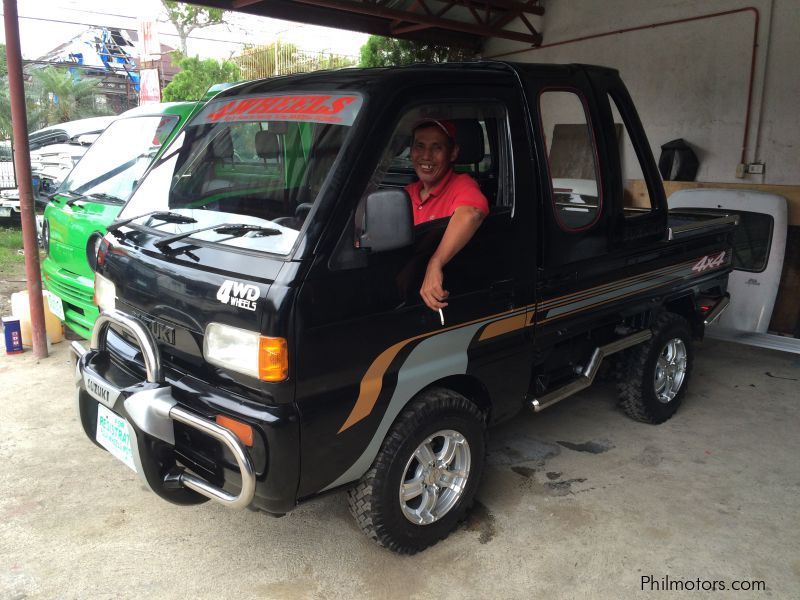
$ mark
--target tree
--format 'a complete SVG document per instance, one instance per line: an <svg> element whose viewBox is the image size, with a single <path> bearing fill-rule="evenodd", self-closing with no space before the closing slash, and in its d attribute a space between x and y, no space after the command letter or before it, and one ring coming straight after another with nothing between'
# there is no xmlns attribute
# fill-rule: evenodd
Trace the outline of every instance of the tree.
<svg viewBox="0 0 800 600"><path fill-rule="evenodd" d="M189 57L183 56L176 52L177 60L181 70L164 89L162 95L163 101L193 101L200 100L211 85L228 82L234 82L240 79L240 69L235 63L225 60L220 62L213 59L202 60L198 57Z"/></svg>
<svg viewBox="0 0 800 600"><path fill-rule="evenodd" d="M182 55L188 55L187 48L187 38L192 31L223 23L224 11L221 9L200 7L179 2L172 0L162 0L162 4L166 10L169 19L176 29L180 38L181 50Z"/></svg>
<svg viewBox="0 0 800 600"><path fill-rule="evenodd" d="M369 67L398 66L421 62L426 63L435 63L468 60L474 59L474 54L468 50L423 42L384 37L375 35L371 35L360 50L360 67Z"/></svg>
<svg viewBox="0 0 800 600"><path fill-rule="evenodd" d="M108 109L96 107L97 90L100 80L77 78L67 70L51 66L31 71L31 84L28 90L29 115L28 124L30 131L46 126L88 117L110 114Z"/></svg>
<svg viewBox="0 0 800 600"><path fill-rule="evenodd" d="M0 90L0 140L10 139L12 135L11 107L7 83L4 78L0 78L0 85L2 85L2 90Z"/></svg>
<svg viewBox="0 0 800 600"><path fill-rule="evenodd" d="M6 54L6 46L0 43L0 140L10 139L12 133L11 114L10 100L8 88Z"/></svg>

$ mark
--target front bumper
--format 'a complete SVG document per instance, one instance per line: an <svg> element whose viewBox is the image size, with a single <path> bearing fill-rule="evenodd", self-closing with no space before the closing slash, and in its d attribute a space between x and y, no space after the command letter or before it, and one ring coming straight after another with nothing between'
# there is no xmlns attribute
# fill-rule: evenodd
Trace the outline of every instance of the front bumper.
<svg viewBox="0 0 800 600"><path fill-rule="evenodd" d="M42 270L45 287L62 299L64 307L65 324L82 337L88 339L91 335L95 322L99 315L99 311L94 302L94 280L74 273L60 267L56 261L49 257L42 262Z"/></svg>
<svg viewBox="0 0 800 600"><path fill-rule="evenodd" d="M294 506L299 472L296 461L284 461L282 469L273 468L280 459L298 451L286 447L296 444L296 418L286 417L253 420L253 411L243 407L241 414L232 413L229 403L225 415L253 424L254 430L263 433L260 452L245 446L233 432L215 422L208 405L199 399L195 405L165 377L158 348L149 330L138 320L118 311L101 314L94 327L89 351L73 341L72 348L75 357L78 412L86 435L99 446L98 414L108 415L108 410L123 421L130 447L130 461L126 461L137 473L149 489L166 500L178 504L195 504L211 499L233 508L255 507L274 513L285 513ZM133 336L139 346L147 380L131 383L115 373L106 343L111 324ZM192 443L218 449L199 460L191 447ZM270 453L270 437L275 449Z"/></svg>
<svg viewBox="0 0 800 600"><path fill-rule="evenodd" d="M19 219L21 214L19 199L0 198L0 218L13 219L11 218Z"/></svg>

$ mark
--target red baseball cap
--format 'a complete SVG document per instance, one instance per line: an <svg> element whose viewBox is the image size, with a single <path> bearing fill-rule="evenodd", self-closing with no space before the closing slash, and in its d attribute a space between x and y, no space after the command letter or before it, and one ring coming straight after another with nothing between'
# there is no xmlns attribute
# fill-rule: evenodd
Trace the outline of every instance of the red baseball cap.
<svg viewBox="0 0 800 600"><path fill-rule="evenodd" d="M432 126L437 127L445 133L451 141L455 142L457 130L455 124L450 120L440 120L427 118L421 120L416 123L411 132L415 133L417 129L428 126Z"/></svg>

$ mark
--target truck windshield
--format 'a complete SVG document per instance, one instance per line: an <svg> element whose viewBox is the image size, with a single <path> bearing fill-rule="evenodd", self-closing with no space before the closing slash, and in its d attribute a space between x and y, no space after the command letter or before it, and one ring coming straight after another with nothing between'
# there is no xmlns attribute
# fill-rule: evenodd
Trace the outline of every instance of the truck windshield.
<svg viewBox="0 0 800 600"><path fill-rule="evenodd" d="M270 95L229 97L210 102L174 141L122 211L120 219L128 218L133 226L150 228L169 235L190 234L179 238L189 242L189 238L236 247L285 255L292 250L305 220L317 200L363 101L358 94L331 95ZM154 211L169 212L193 218L191 223L152 221L144 216ZM230 236L223 227L231 224L256 226L242 235ZM260 235L257 231L274 230L272 235Z"/></svg>
<svg viewBox="0 0 800 600"><path fill-rule="evenodd" d="M140 117L124 118L113 122L93 144L60 186L57 192L74 194L82 196L93 196L96 200L122 204L127 200L136 184L152 161L158 151L180 120L177 115L153 115Z"/></svg>

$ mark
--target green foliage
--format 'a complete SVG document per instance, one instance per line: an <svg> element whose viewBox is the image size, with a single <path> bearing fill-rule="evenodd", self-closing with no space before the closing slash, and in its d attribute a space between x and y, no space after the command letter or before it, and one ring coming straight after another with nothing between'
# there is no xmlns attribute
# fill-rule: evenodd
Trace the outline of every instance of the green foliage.
<svg viewBox="0 0 800 600"><path fill-rule="evenodd" d="M8 87L6 56L6 46L0 43L0 140L9 139L12 134L11 111Z"/></svg>
<svg viewBox="0 0 800 600"><path fill-rule="evenodd" d="M162 95L163 101L193 101L200 100L211 85L228 82L234 82L240 80L240 70L238 65L231 61L225 60L221 62L211 59L202 60L198 57L185 57L176 52L177 60L181 70L164 89Z"/></svg>
<svg viewBox="0 0 800 600"><path fill-rule="evenodd" d="M12 134L11 109L7 83L3 80L0 80L0 85L4 86L0 90L0 140L6 140L11 138Z"/></svg>
<svg viewBox="0 0 800 600"><path fill-rule="evenodd" d="M423 42L414 41L371 35L364 46L360 50L360 67L369 67L399 66L417 63L434 63L470 60L474 58L474 54L468 50Z"/></svg>
<svg viewBox="0 0 800 600"><path fill-rule="evenodd" d="M79 119L108 114L108 110L96 106L99 80L75 78L68 70L50 66L31 71L31 81L27 91L29 108L28 121L28 128L32 131L46 126Z"/></svg>
<svg viewBox="0 0 800 600"><path fill-rule="evenodd" d="M180 38L181 47L180 50L183 55L187 55L187 50L186 41L189 35L193 30L207 27L218 24L223 23L224 11L220 9L201 7L171 0L162 0L162 4L166 10L169 19L175 27Z"/></svg>
<svg viewBox="0 0 800 600"><path fill-rule="evenodd" d="M0 226L0 274L7 275L11 274L24 263L24 256L17 252L23 247L22 234L20 227L4 227Z"/></svg>

